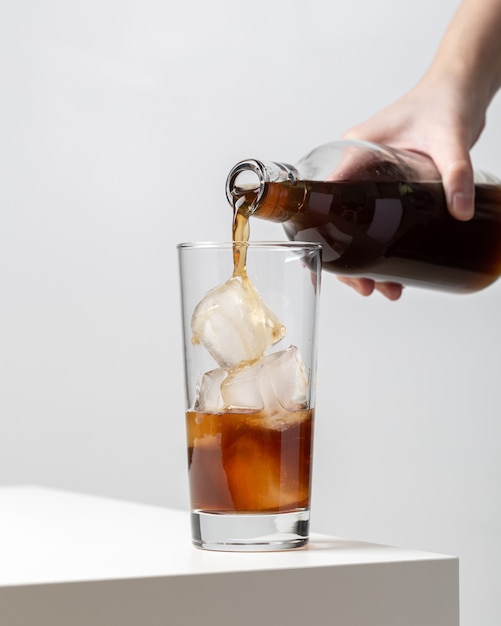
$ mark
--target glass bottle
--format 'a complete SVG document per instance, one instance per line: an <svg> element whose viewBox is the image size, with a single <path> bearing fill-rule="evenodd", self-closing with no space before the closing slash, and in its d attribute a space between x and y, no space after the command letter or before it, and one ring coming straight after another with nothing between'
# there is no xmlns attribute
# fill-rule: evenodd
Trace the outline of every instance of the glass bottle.
<svg viewBox="0 0 501 626"><path fill-rule="evenodd" d="M460 293L476 292L494 282L501 272L501 182L491 175L476 171L475 176L475 215L470 221L459 221L449 214L440 176L432 160L422 154L394 149L364 141L347 140L328 143L313 150L294 166L284 163L250 159L236 164L229 173L226 184L227 197L236 214L261 218L282 223L287 236L292 240L320 242L323 246L323 268L336 274L364 277Z"/></svg>

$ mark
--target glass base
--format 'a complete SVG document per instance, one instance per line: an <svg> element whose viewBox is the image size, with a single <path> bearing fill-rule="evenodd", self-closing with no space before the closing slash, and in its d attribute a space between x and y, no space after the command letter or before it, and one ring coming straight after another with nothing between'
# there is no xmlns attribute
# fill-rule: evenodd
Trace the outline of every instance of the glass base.
<svg viewBox="0 0 501 626"><path fill-rule="evenodd" d="M237 513L224 513L197 511L192 511L191 518L193 543L197 547L209 550L228 551L275 551L296 549L305 547L308 543L309 535L309 521L310 515L309 508L297 511L284 513L255 514Z"/></svg>

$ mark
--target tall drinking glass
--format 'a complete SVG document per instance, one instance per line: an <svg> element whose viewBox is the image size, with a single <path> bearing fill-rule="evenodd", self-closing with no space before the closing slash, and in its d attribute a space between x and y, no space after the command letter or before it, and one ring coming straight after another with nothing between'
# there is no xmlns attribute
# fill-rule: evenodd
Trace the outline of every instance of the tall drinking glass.
<svg viewBox="0 0 501 626"><path fill-rule="evenodd" d="M308 544L315 399L316 339L321 260L321 248L318 244L294 242L245 243L246 264L240 263L241 271L233 271L235 244L229 243L183 243L178 245L184 342L187 444L193 544L206 549L233 551L283 550L303 547Z"/></svg>

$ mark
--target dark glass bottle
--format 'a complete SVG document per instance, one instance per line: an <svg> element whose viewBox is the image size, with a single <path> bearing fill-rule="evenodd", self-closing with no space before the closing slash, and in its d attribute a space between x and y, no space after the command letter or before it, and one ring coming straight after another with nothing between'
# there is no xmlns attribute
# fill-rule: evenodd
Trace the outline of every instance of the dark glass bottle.
<svg viewBox="0 0 501 626"><path fill-rule="evenodd" d="M501 273L501 182L489 174L475 173L475 216L469 221L459 221L449 214L440 176L430 158L417 153L401 151L370 143L350 140L329 143L315 149L294 166L283 163L254 160L243 161L234 166L228 176L226 187L227 196L235 212L282 223L288 237L293 240L320 242L323 246L323 268L336 274L364 277L460 293L476 292L494 282Z"/></svg>

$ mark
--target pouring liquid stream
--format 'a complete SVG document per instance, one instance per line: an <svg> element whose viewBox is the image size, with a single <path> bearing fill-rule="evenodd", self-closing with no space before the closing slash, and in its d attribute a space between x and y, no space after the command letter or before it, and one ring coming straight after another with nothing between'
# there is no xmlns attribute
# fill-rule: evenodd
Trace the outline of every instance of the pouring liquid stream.
<svg viewBox="0 0 501 626"><path fill-rule="evenodd" d="M247 245L249 240L250 230L249 217L252 211L252 207L257 195L255 191L251 191L246 193L235 193L233 196L233 214L232 231L233 253L233 262L234 264L233 277L246 277Z"/></svg>

